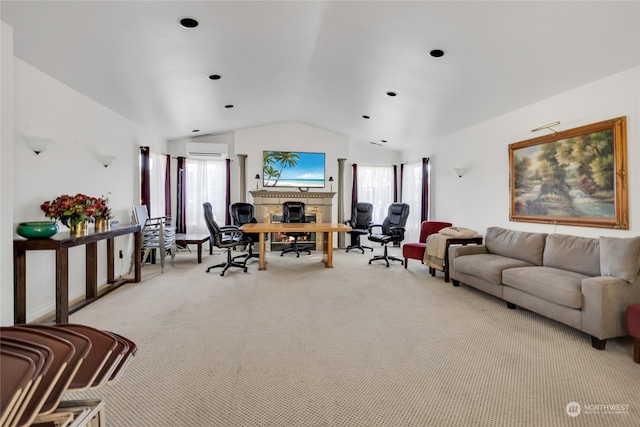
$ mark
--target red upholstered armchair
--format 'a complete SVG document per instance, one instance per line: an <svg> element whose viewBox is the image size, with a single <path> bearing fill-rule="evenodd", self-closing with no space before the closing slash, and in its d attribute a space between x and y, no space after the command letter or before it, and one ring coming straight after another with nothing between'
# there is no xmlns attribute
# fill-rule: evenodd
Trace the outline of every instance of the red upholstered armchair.
<svg viewBox="0 0 640 427"><path fill-rule="evenodd" d="M404 260L404 267L407 268L408 258L419 260L423 263L424 254L426 247L426 241L428 236L435 233L444 228L453 226L452 224L447 222L427 221L423 221L421 225L420 237L418 243L408 243L404 244L402 249Z"/></svg>

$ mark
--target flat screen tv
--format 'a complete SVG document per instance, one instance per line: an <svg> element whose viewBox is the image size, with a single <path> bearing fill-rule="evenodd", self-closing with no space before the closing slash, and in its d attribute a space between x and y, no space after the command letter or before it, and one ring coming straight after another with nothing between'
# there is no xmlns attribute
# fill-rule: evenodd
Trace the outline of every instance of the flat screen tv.
<svg viewBox="0 0 640 427"><path fill-rule="evenodd" d="M263 151L263 187L288 187L311 188L324 188L325 184L325 153L300 152L286 151Z"/></svg>

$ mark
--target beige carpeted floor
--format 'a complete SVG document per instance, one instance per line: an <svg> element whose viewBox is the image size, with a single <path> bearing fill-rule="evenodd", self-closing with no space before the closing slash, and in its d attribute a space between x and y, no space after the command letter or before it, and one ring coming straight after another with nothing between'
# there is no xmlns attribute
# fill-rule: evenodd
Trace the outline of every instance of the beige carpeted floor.
<svg viewBox="0 0 640 427"><path fill-rule="evenodd" d="M268 271L258 271L257 260L251 260L248 274L232 269L222 278L217 272L205 273L206 266L219 262L220 256L204 256L203 264L197 265L194 254L179 253L175 267L168 266L161 275L159 266L144 266L142 283L127 285L71 316L71 322L83 323L120 333L134 340L140 350L118 383L80 395L106 399L107 426L457 426L640 426L640 365L633 363L631 339L610 340L605 351L593 350L587 335L521 309L508 310L504 302L465 286L456 288L428 275L427 268L412 260L407 271L397 263L388 268L381 264L368 265L369 254L335 252L333 269L323 268L318 252L310 256L268 256ZM567 416L566 407L571 401L580 404L581 413L575 417Z"/></svg>

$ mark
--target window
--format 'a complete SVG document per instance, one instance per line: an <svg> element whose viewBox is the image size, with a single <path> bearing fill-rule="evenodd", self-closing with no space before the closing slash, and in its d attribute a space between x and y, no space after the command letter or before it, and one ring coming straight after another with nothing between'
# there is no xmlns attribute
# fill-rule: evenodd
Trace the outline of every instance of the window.
<svg viewBox="0 0 640 427"><path fill-rule="evenodd" d="M187 233L210 233L204 221L204 216L202 204L205 202L211 203L213 209L214 219L221 226L225 224L226 210L226 164L224 160L200 160L186 159L185 164L185 186L184 186L186 204L185 208L186 214L185 220Z"/></svg>
<svg viewBox="0 0 640 427"><path fill-rule="evenodd" d="M149 156L150 166L149 165L150 172L149 176L150 180L150 207L149 217L158 217L165 216L165 188L166 166L166 156L155 152L151 151Z"/></svg>
<svg viewBox="0 0 640 427"><path fill-rule="evenodd" d="M357 187L358 201L372 203L374 207L373 216L373 222L376 224L381 224L387 216L389 205L394 202L394 170L393 166L358 166L358 183Z"/></svg>
<svg viewBox="0 0 640 427"><path fill-rule="evenodd" d="M402 188L402 201L410 205L410 213L406 224L405 241L410 242L418 242L420 233L421 221L422 199L423 186L422 185L422 162L416 162L403 165Z"/></svg>

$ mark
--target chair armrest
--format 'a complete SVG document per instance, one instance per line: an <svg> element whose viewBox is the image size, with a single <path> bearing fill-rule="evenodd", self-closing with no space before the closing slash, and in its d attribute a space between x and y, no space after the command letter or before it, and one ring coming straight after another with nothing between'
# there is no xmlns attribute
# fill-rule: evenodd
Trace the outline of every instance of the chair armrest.
<svg viewBox="0 0 640 427"><path fill-rule="evenodd" d="M220 230L221 234L231 236L232 239L237 239L241 240L244 234L239 228L240 227L229 225L224 226L220 227Z"/></svg>
<svg viewBox="0 0 640 427"><path fill-rule="evenodd" d="M368 228L370 233L372 234L372 229L378 227L382 230L383 226L382 224L370 224Z"/></svg>

